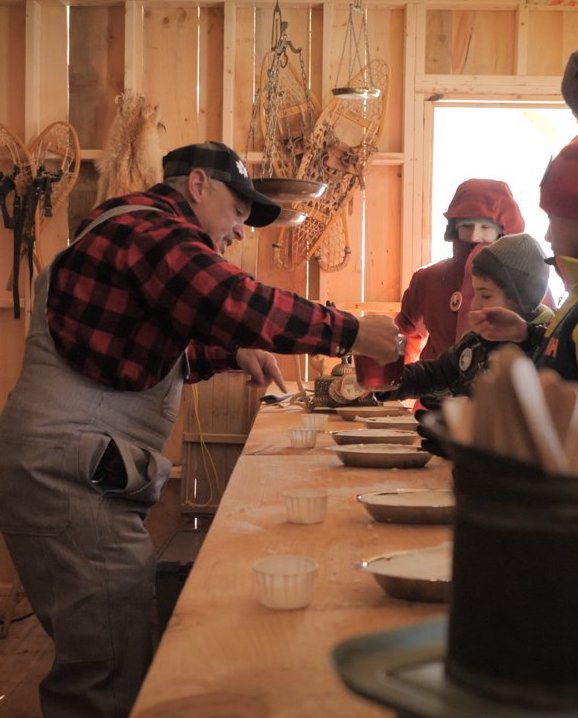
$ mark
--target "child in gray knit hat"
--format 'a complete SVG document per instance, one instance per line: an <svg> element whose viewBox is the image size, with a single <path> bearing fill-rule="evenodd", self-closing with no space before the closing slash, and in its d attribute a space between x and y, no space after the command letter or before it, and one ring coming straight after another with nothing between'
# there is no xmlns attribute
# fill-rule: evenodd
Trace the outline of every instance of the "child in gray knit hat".
<svg viewBox="0 0 578 718"><path fill-rule="evenodd" d="M501 307L515 311L536 330L529 332L529 339L520 347L530 356L542 337L545 327L553 316L553 311L541 303L548 288L549 267L545 262L545 256L537 241L528 234L507 235L484 247L473 259L471 272L474 294L471 309L479 309ZM469 394L473 380L481 370L485 369L489 355L502 342L489 342L470 330L455 344L434 360L414 362L405 366L399 387L391 392L377 392L376 397L381 400L423 397L422 403L432 409L437 400L449 395Z"/></svg>
<svg viewBox="0 0 578 718"><path fill-rule="evenodd" d="M519 234L506 236L487 246L474 257L472 267L472 274L479 279L488 278L505 292L508 299L514 303L513 309L528 321L533 321L542 310L541 304L548 286L549 267L545 262L545 255L536 240L528 234Z"/></svg>

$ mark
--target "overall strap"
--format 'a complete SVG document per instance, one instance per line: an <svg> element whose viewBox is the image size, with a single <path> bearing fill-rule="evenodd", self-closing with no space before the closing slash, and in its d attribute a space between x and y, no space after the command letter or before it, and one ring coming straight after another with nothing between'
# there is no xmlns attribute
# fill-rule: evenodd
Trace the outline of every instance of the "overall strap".
<svg viewBox="0 0 578 718"><path fill-rule="evenodd" d="M107 210L94 220L78 235L73 240L72 244L78 241L100 224L113 217L128 213L144 210L148 210L157 212L161 212L162 210L155 207L144 205L121 205Z"/></svg>

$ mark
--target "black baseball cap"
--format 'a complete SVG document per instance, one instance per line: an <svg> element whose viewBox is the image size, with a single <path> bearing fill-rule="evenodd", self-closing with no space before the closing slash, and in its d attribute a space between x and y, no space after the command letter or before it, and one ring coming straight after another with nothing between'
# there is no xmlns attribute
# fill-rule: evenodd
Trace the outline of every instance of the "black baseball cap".
<svg viewBox="0 0 578 718"><path fill-rule="evenodd" d="M207 141L202 143L185 146L173 150L163 157L163 171L165 179L178 176L187 176L192 170L197 168L202 169L212 178L222 182L242 198L252 203L250 214L245 223L250 226L263 227L273 222L280 215L281 207L265 195L261 194L255 189L245 165L239 156L231 149L221 142Z"/></svg>

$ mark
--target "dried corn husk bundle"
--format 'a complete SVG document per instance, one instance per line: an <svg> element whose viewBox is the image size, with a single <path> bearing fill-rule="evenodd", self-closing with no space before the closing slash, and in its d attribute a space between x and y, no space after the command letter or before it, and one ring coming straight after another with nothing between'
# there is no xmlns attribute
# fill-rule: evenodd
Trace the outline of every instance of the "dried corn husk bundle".
<svg viewBox="0 0 578 718"><path fill-rule="evenodd" d="M163 176L162 165L163 154L160 143L160 132L165 128L159 120L159 108L148 103L143 96L127 90L115 98L117 112L110 129L103 155L95 163L100 176L98 181L96 204L112 197L135 191L142 191L161 181Z"/></svg>

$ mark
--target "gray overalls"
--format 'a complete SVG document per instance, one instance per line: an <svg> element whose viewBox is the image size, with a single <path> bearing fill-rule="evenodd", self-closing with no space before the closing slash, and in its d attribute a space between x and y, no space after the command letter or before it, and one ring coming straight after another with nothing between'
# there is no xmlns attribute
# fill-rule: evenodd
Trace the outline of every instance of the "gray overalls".
<svg viewBox="0 0 578 718"><path fill-rule="evenodd" d="M70 368L57 353L46 321L46 305L50 266L39 275L35 286L36 296L21 375L0 417L0 527L33 609L56 645L55 663L39 689L45 718L127 718L153 654L152 629L155 565L151 542L143 523L147 510L158 498L171 466L162 453L178 411L185 369L182 357L160 384L141 392L115 391L87 379ZM113 449L112 475L99 464L107 448Z"/></svg>

